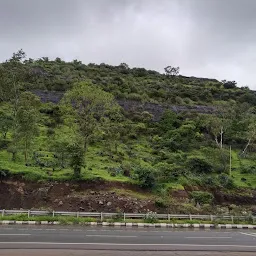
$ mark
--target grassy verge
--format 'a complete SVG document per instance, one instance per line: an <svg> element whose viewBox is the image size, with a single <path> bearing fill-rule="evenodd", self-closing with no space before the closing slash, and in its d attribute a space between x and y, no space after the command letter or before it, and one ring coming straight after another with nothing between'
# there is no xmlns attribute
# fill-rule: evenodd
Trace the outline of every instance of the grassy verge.
<svg viewBox="0 0 256 256"><path fill-rule="evenodd" d="M136 219L126 219L125 221L121 218L114 218L110 219L104 219L104 222L115 223L113 222L130 223L152 223L152 224L156 223L179 224L216 224L214 225L220 224L245 224L243 225L252 224L256 224L256 223L253 223L253 219L252 218L248 218L248 220L234 220L234 223L230 221L216 220L212 221L204 220L190 220L186 219L182 220L174 219L169 221L165 220L158 220ZM0 217L0 221L4 220L21 221L39 221L37 222L44 221L52 222L56 221L63 225L68 224L85 224L89 222L101 222L100 220L96 218L80 217L58 216L52 217L54 216L31 216L29 217L25 214L21 214L19 215L12 215Z"/></svg>
<svg viewBox="0 0 256 256"><path fill-rule="evenodd" d="M0 217L0 221L4 220L23 221L45 221L52 222L56 221L60 222L60 224L80 224L91 222L96 222L97 220L93 218L78 217L60 216L54 216L56 217L50 216L31 216L29 217L25 214L22 214L18 215L12 215Z"/></svg>

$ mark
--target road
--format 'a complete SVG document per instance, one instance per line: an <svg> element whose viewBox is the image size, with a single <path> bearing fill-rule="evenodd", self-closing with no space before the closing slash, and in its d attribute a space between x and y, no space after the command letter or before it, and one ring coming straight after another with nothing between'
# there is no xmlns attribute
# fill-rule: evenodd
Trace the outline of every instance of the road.
<svg viewBox="0 0 256 256"><path fill-rule="evenodd" d="M256 255L256 232L248 230L199 230L143 228L91 227L73 226L0 226L0 255L38 255L47 255L47 249L51 249L49 255L54 255L53 251L60 254L55 255L115 255L146 255L245 255ZM233 254L236 252L248 252L243 254ZM180 254L176 251L184 251ZM214 254L221 252L226 254ZM232 254L227 253L232 251Z"/></svg>

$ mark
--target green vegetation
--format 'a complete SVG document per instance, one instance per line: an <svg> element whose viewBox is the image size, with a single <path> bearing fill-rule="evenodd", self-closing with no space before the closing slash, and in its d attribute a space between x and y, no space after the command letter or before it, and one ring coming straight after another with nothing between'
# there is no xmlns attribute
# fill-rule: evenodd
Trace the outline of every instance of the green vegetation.
<svg viewBox="0 0 256 256"><path fill-rule="evenodd" d="M54 60L43 58L37 60L27 59L24 52L20 50L5 62L0 64L0 162L1 178L16 175L33 181L46 180L82 180L99 179L118 182L125 182L139 185L149 193L153 191L166 198L173 189L188 189L194 201L204 205L213 202L212 190L221 190L233 193L241 189L251 190L256 188L256 175L255 171L256 161L256 93L246 87L238 88L234 81L218 81L214 79L208 79L179 76L179 68L167 67L164 74L142 68L130 68L124 62L118 66L112 66L105 64L83 64L79 61L65 62L58 58ZM51 93L55 103L46 102L43 96L45 92ZM61 91L64 96L61 101L54 98ZM35 93L42 98L41 103ZM232 159L230 164L230 145ZM163 200L156 203L164 205ZM121 101L123 108L117 104Z"/></svg>
<svg viewBox="0 0 256 256"><path fill-rule="evenodd" d="M249 217L244 220L238 218L233 220L234 222L227 220L224 221L220 219L217 219L213 221L207 220L193 220L183 219L181 220L177 219L173 219L169 221L167 220L160 220L155 217L154 213L150 213L143 219L128 219L124 220L122 216L118 217L118 216L111 219L103 219L104 222L112 223L116 222L123 223L152 223L152 224L156 223L179 224L212 224L216 225L221 224L242 224L247 225L256 224L253 222L253 218ZM0 221L34 221L39 222L43 221L52 222L57 222L62 225L74 224L85 225L91 222L103 222L99 219L95 218L82 217L60 216L54 216L56 217L48 216L33 216L29 217L25 214L19 214L17 215L12 215L1 217L0 215Z"/></svg>

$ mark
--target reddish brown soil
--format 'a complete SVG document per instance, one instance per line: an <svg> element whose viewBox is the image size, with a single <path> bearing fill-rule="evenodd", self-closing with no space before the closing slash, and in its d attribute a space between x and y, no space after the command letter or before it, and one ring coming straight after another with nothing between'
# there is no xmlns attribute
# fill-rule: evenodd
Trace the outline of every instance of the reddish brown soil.
<svg viewBox="0 0 256 256"><path fill-rule="evenodd" d="M164 208L162 205L156 204L156 200L151 196L145 199L141 196L138 198L132 194L126 192L131 191L145 195L147 192L135 185L117 182L92 181L84 182L53 182L41 183L18 180L5 180L0 185L0 209L47 209L52 210L75 211L119 212L117 211L128 212L145 212L149 210L160 212L166 212L170 211L174 213L182 213L186 210L180 208L181 204L188 201L189 194L189 190L180 190L172 191L170 195L174 201L172 205L168 208ZM256 193L252 196L244 196L233 194L232 195L223 193L220 191L213 191L215 198L215 204L256 205ZM119 192L114 191L119 188ZM126 191L123 195L121 191Z"/></svg>
<svg viewBox="0 0 256 256"><path fill-rule="evenodd" d="M139 199L131 196L124 195L114 192L114 188L121 188L129 190L133 190L138 192L140 188L130 184L102 182L90 182L68 183L51 182L43 184L39 183L16 181L3 181L0 185L0 209L47 209L73 211L95 211L114 212L118 211L135 212L144 212L148 210L156 210L155 204L154 200Z"/></svg>

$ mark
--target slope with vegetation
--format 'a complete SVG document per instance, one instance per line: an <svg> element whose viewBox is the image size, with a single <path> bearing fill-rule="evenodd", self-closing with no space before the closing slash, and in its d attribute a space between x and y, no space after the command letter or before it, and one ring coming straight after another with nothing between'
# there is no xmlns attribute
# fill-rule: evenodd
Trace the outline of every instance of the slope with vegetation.
<svg viewBox="0 0 256 256"><path fill-rule="evenodd" d="M210 208L219 203L251 204L255 203L256 173L256 93L246 87L238 88L235 81L219 81L212 79L178 76L179 68L166 67L164 74L142 68L130 68L125 62L116 67L105 64L83 64L79 61L65 62L58 58L50 60L46 57L37 60L25 59L25 54L21 49L8 60L0 64L0 161L1 179L5 182L21 179L26 182L86 182L109 182L109 184L124 184L123 194L135 194L143 188L150 199L154 198L156 206L166 210L177 203L177 199L191 210L196 204ZM133 189L127 189L131 185Z"/></svg>

